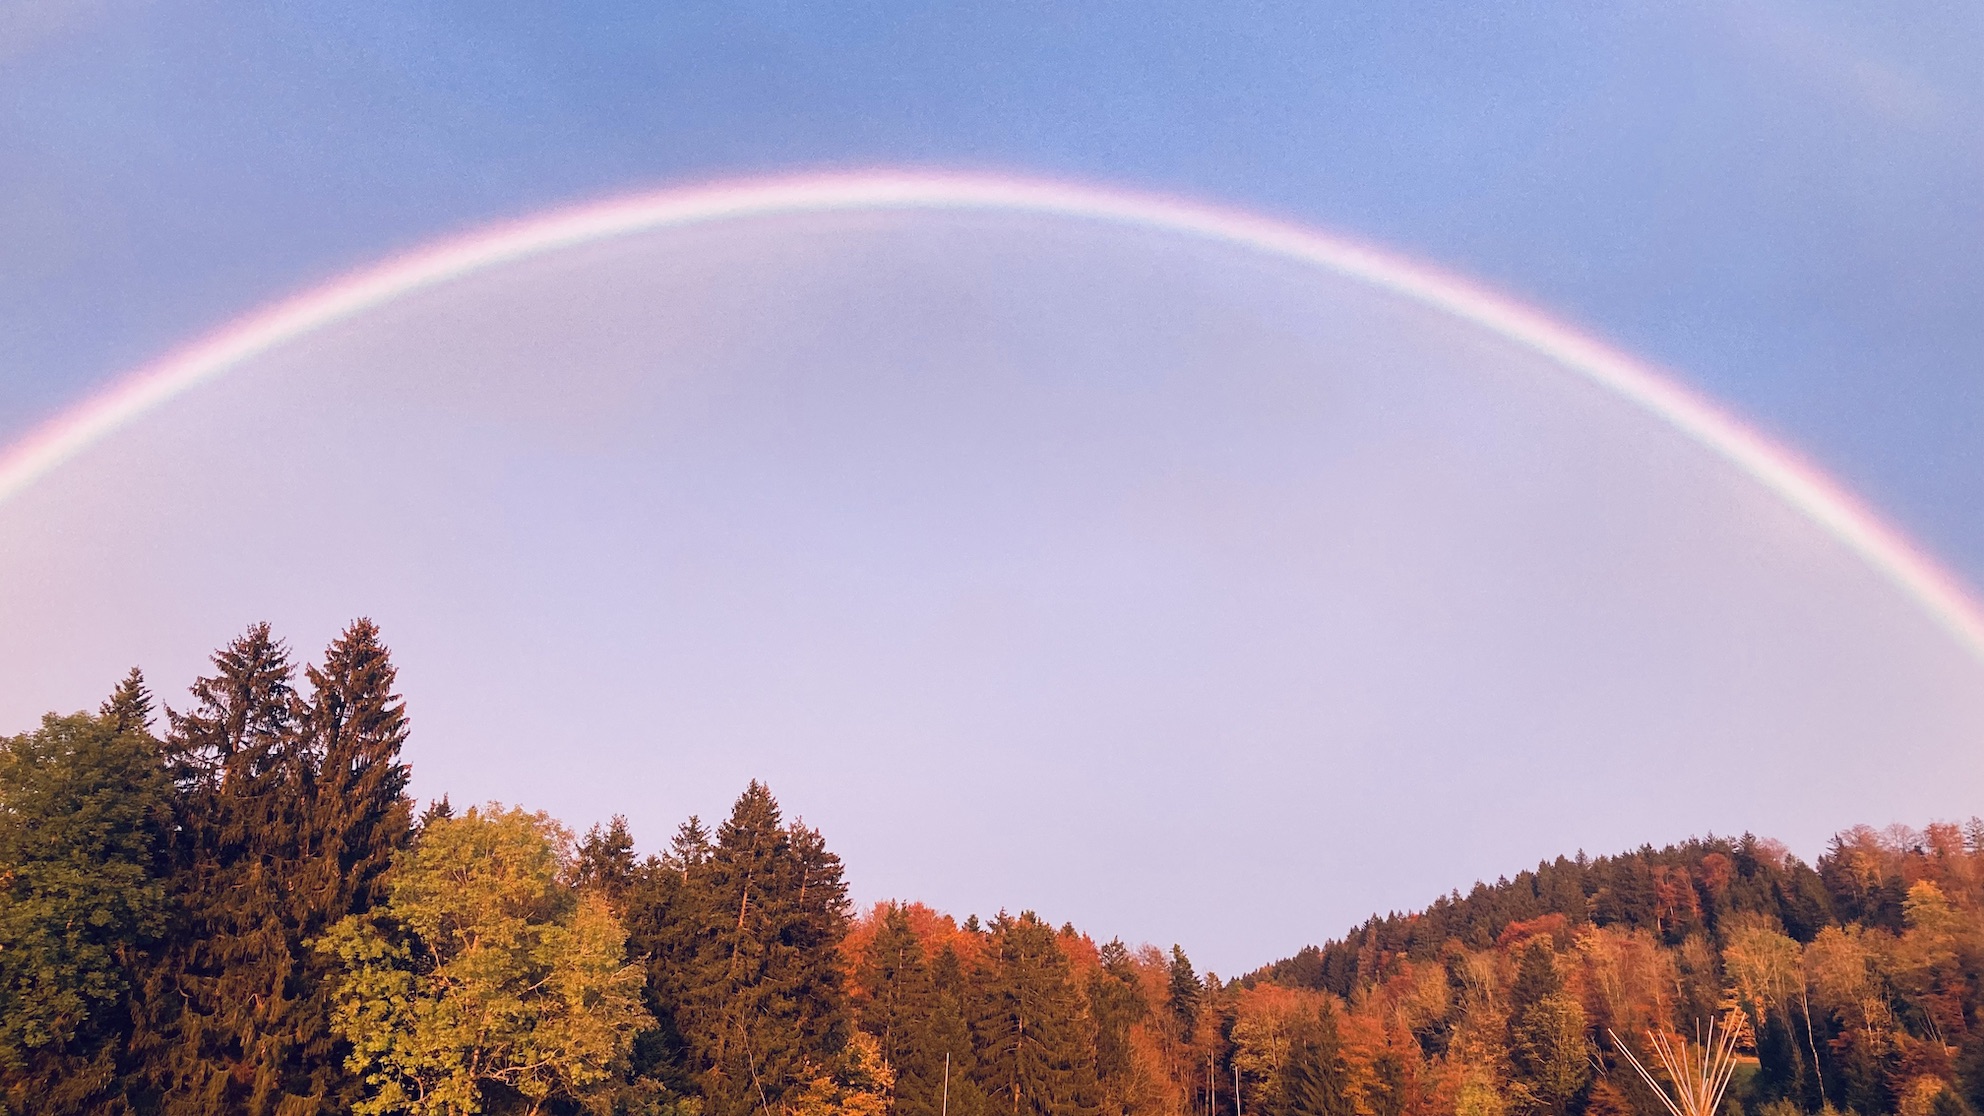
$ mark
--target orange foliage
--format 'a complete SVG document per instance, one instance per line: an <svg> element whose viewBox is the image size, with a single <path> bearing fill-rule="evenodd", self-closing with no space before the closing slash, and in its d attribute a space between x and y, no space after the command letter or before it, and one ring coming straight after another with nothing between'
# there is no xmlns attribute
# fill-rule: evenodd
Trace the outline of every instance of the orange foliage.
<svg viewBox="0 0 1984 1116"><path fill-rule="evenodd" d="M1561 949L1568 945L1571 938L1567 918L1562 913L1550 913L1534 919L1510 922L1496 939L1496 946L1504 950L1515 951L1526 945L1531 938L1548 935L1554 947Z"/></svg>

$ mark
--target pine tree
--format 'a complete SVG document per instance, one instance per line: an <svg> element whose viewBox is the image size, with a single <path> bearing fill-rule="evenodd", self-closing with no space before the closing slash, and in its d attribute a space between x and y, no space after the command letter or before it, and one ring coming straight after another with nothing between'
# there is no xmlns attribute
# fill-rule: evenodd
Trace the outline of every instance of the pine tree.
<svg viewBox="0 0 1984 1116"><path fill-rule="evenodd" d="M283 1074L285 1090L313 1099L314 1105L342 1110L357 1096L358 1083L345 1068L348 1046L335 1039L330 1027L329 957L307 946L331 925L350 915L363 915L385 900L385 875L395 856L411 842L411 802L405 793L410 771L400 757L408 732L404 703L394 689L396 670L372 620L355 620L327 650L323 666L305 669L313 692L301 712L303 816L298 842L298 878L289 913L296 924L290 947L298 963L291 984L297 998Z"/></svg>
<svg viewBox="0 0 1984 1116"><path fill-rule="evenodd" d="M596 824L589 830L579 847L575 869L576 881L582 889L601 892L618 908L627 890L633 885L638 869L632 836L624 816L615 814L605 829Z"/></svg>
<svg viewBox="0 0 1984 1116"><path fill-rule="evenodd" d="M1003 913L991 924L985 953L974 976L976 1080L988 1095L994 1111L1021 1116L1075 1116L1093 1111L1094 1047L1068 961L1053 930L1028 911L1016 919Z"/></svg>
<svg viewBox="0 0 1984 1116"><path fill-rule="evenodd" d="M653 932L664 952L680 959L680 968L669 978L662 1007L680 1037L689 1073L699 1085L712 1116L769 1115L791 1089L807 1086L834 1064L846 1039L845 995L837 951L849 918L839 859L827 851L818 833L801 825L785 825L770 791L754 781L738 800L703 862L685 869L685 880L668 899L669 907Z"/></svg>
<svg viewBox="0 0 1984 1116"><path fill-rule="evenodd" d="M98 716L47 717L38 731L0 740L0 922L0 1111L22 1114L121 1113L134 1102L124 1053L132 1021L132 997L142 977L145 953L167 929L164 855L171 821L171 785L154 740L146 730L150 707L140 676L134 670Z"/></svg>
<svg viewBox="0 0 1984 1116"><path fill-rule="evenodd" d="M296 723L298 706L287 648L260 623L213 656L216 672L193 685L194 707L186 713L170 712L165 754L180 789L173 893L184 922L147 986L147 1023L136 1040L167 1116L191 1116L218 1111L270 1113L282 1097L294 1000L295 921L291 913L310 772Z"/></svg>
<svg viewBox="0 0 1984 1116"><path fill-rule="evenodd" d="M1335 1010L1326 1003L1313 1017L1304 1020L1289 1036L1287 1058L1281 1077L1281 1087L1276 1116L1353 1116L1355 1108L1349 1089L1349 1072L1339 1035Z"/></svg>
<svg viewBox="0 0 1984 1116"><path fill-rule="evenodd" d="M1516 1110L1552 1116L1563 1116L1570 1111L1590 1077L1583 1010L1574 997L1565 994L1555 966L1554 953L1547 938L1531 940L1520 957L1516 979L1511 988L1508 1047L1514 1078L1510 1092Z"/></svg>
<svg viewBox="0 0 1984 1116"><path fill-rule="evenodd" d="M1168 1006L1178 1026L1181 1040L1188 1045L1193 1042L1199 1007L1204 988L1191 963L1179 944L1174 944L1171 948L1168 972Z"/></svg>
<svg viewBox="0 0 1984 1116"><path fill-rule="evenodd" d="M1142 993L1139 975L1134 961L1120 939L1114 939L1102 947L1099 953L1100 965L1090 978L1088 997L1096 1032L1097 1070L1098 1080L1111 1111L1122 1112L1128 1108L1128 1093L1134 1064L1130 1036L1131 1028L1148 1016L1149 1006Z"/></svg>

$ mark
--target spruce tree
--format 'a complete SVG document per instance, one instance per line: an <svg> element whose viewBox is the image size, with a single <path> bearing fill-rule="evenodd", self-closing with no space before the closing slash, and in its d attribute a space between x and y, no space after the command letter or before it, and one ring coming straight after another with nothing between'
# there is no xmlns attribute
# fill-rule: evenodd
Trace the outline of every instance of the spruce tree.
<svg viewBox="0 0 1984 1116"><path fill-rule="evenodd" d="M575 869L576 882L582 889L602 893L617 907L621 905L624 895L632 885L638 870L633 839L624 816L615 814L605 829L596 824L588 831L578 848Z"/></svg>
<svg viewBox="0 0 1984 1116"><path fill-rule="evenodd" d="M1177 1024L1182 1041L1188 1045L1193 1042L1199 1006L1204 988L1191 963L1179 944L1174 944L1171 949L1168 973L1168 1005Z"/></svg>
<svg viewBox="0 0 1984 1116"><path fill-rule="evenodd" d="M133 667L115 689L111 697L100 707L99 716L109 721L111 729L116 733L137 732L149 736L154 713L152 697L139 668ZM156 740L152 747L156 751Z"/></svg>
<svg viewBox="0 0 1984 1116"><path fill-rule="evenodd" d="M281 1094L287 1017L293 1004L290 893L295 886L307 763L296 727L297 702L287 648L260 623L213 656L215 674L195 681L189 712L169 711L165 755L179 788L173 895L182 923L147 986L147 1025L135 1036L164 1113L176 1116L222 1111L269 1112Z"/></svg>
<svg viewBox="0 0 1984 1116"><path fill-rule="evenodd" d="M194 682L190 710L168 713L171 728L163 750L178 791L170 886L178 925L146 977L132 1043L162 1113L175 1116L219 1111L296 1116L343 1111L357 1088L344 1066L348 1049L331 1032L327 958L307 945L344 916L365 913L384 899L384 874L411 836L408 770L400 758L408 727L390 656L371 620L355 621L327 650L322 666L308 668L309 698L297 694L288 649L260 623L213 656L215 673ZM122 690L109 709L131 704Z"/></svg>
<svg viewBox="0 0 1984 1116"><path fill-rule="evenodd" d="M1121 1100L1124 1091L1118 1085L1127 1080L1133 1068L1130 1029L1144 1019L1150 1009L1142 994L1135 962L1120 939L1114 939L1100 948L1098 969L1091 975L1088 996L1096 1031L1098 1078L1106 1094Z"/></svg>
<svg viewBox="0 0 1984 1116"><path fill-rule="evenodd" d="M298 841L298 884L291 898L294 929L290 947L298 962L291 985L298 1000L282 1072L285 1090L342 1111L356 1096L358 1083L345 1069L348 1046L336 1040L330 1028L329 956L307 945L345 916L366 914L385 899L385 872L411 839L411 802L405 793L410 773L400 754L409 730L403 701L394 690L396 670L372 620L355 620L327 650L322 666L305 668L312 695L301 712L302 757L298 775L303 793L303 821ZM291 1102L289 1112L308 1110Z"/></svg>
<svg viewBox="0 0 1984 1116"><path fill-rule="evenodd" d="M901 1084L901 1068L910 1057L917 1024L930 1013L934 991L923 949L901 904L890 903L885 909L879 926L860 959L858 982L866 992L858 1020L863 1029L876 1038L883 1061L897 1072L898 1088Z"/></svg>
<svg viewBox="0 0 1984 1116"><path fill-rule="evenodd" d="M689 1093L696 1089L695 1057L677 1016L688 1019L684 1003L692 983L686 978L717 924L710 895L708 864L711 853L711 834L693 815L678 831L667 854L640 864L621 900L631 953L647 958L645 1004L655 1021L653 1029L637 1038L632 1054L633 1075L677 1093Z"/></svg>
<svg viewBox="0 0 1984 1116"><path fill-rule="evenodd" d="M1027 911L1016 919L1003 913L990 925L989 939L975 978L974 1044L977 1051L976 1080L988 1095L993 1111L1021 1116L1076 1116L1093 1111L1094 1046L1068 960L1053 929Z"/></svg>
<svg viewBox="0 0 1984 1116"><path fill-rule="evenodd" d="M1522 953L1510 995L1511 1005L1507 1042L1514 1078L1510 1092L1516 1110L1547 1116L1564 1116L1572 1110L1590 1076L1583 1010L1574 997L1566 994L1555 966L1554 953L1547 938L1533 939Z"/></svg>
<svg viewBox="0 0 1984 1116"><path fill-rule="evenodd" d="M1292 1029L1288 1042L1287 1060L1281 1073L1281 1087L1275 1116L1353 1116L1356 1110L1349 1089L1350 1074L1339 1035L1335 1010L1326 1003L1314 1016L1303 1019L1300 1025Z"/></svg>
<svg viewBox="0 0 1984 1116"><path fill-rule="evenodd" d="M167 928L164 856L171 822L171 787L155 741L145 729L151 713L141 678L134 670L98 715L48 716L38 731L0 740L0 919L0 1110L13 1114L124 1113L137 1103L126 1056L135 992L144 975L144 958Z"/></svg>
<svg viewBox="0 0 1984 1116"><path fill-rule="evenodd" d="M789 1091L828 1073L845 1040L846 1009L838 949L849 919L839 859L827 851L818 833L797 824L786 826L768 789L753 780L719 830L705 861L691 871L661 932L669 950L684 961L663 1006L683 1044L689 1067L713 1116L769 1115Z"/></svg>
<svg viewBox="0 0 1984 1116"><path fill-rule="evenodd" d="M977 1083L977 1062L970 1020L971 982L953 946L945 943L930 964L931 998L928 1014L920 1022L912 1047L912 1060L898 1076L896 1111L899 1116L935 1116L946 1111L951 1116L985 1116L991 1109L988 1097Z"/></svg>

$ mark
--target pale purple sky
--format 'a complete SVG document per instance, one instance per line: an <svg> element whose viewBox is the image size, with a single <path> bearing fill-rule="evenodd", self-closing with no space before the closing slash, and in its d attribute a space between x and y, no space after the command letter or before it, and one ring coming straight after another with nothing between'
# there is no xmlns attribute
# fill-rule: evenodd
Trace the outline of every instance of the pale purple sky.
<svg viewBox="0 0 1984 1116"><path fill-rule="evenodd" d="M1810 854L1836 826L1968 814L1984 767L1984 670L1911 602L1797 511L1658 420L1510 340L1309 266L1157 230L1013 213L880 212L738 219L570 249L414 294L291 343L171 402L0 507L0 732L94 701L135 661L173 703L210 648L265 617L307 657L354 614L376 617L403 665L418 794L524 802L583 826L625 812L648 849L689 813L720 814L748 778L762 778L847 859L857 898L917 897L960 914L1029 907L1106 937L1184 943L1201 965L1232 974L1339 932L1374 909L1405 908L1550 855L1754 828Z"/></svg>

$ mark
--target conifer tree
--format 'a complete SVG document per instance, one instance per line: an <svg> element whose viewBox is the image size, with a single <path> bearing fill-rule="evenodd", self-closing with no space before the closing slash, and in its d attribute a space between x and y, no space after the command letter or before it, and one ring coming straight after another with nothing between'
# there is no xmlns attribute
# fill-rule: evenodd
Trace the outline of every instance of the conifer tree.
<svg viewBox="0 0 1984 1116"><path fill-rule="evenodd" d="M1570 1111L1590 1077L1584 1013L1574 997L1565 994L1555 966L1554 952L1546 938L1532 940L1521 955L1516 979L1511 988L1511 1009L1508 1027L1508 1049L1514 1076L1510 1096L1517 1110L1551 1116L1563 1116Z"/></svg>
<svg viewBox="0 0 1984 1116"><path fill-rule="evenodd" d="M421 812L414 826L414 832L416 836L427 828L430 823L454 818L454 811L448 796L444 794L440 799L431 801Z"/></svg>
<svg viewBox="0 0 1984 1116"><path fill-rule="evenodd" d="M631 952L648 960L643 1000L656 1024L636 1039L631 1057L634 1076L676 1093L692 1093L696 1087L694 1056L677 1018L691 984L687 976L717 923L710 898L708 864L711 853L711 834L694 815L678 829L668 853L640 864L621 900Z"/></svg>
<svg viewBox="0 0 1984 1116"><path fill-rule="evenodd" d="M310 766L296 724L298 705L287 648L259 623L212 657L216 673L194 682L192 710L168 713L171 726L164 751L180 788L174 897L185 922L148 985L151 1027L137 1037L166 1114L190 1116L219 1111L271 1113L285 1094L296 1003L292 982L298 954L292 896L297 886Z"/></svg>
<svg viewBox="0 0 1984 1116"><path fill-rule="evenodd" d="M1204 987L1180 944L1174 944L1171 948L1168 975L1168 1006L1177 1023L1182 1041L1188 1045L1193 1042L1198 1010Z"/></svg>
<svg viewBox="0 0 1984 1116"><path fill-rule="evenodd" d="M397 672L372 620L363 618L353 622L327 650L323 665L305 670L313 690L304 721L310 780L310 889L313 902L330 921L369 910L385 896L381 877L411 836L411 802L405 794L410 772L400 755L409 730L403 701L394 689Z"/></svg>
<svg viewBox="0 0 1984 1116"><path fill-rule="evenodd" d="M97 716L47 717L38 731L0 740L0 961L0 1112L55 1115L129 1111L133 1083L123 1056L132 1022L131 998L143 974L144 954L167 929L164 855L171 821L171 787L154 740L145 728L151 714L141 678L135 669Z"/></svg>
<svg viewBox="0 0 1984 1116"><path fill-rule="evenodd" d="M1095 1026L1098 1083L1111 1111L1120 1113L1128 1107L1128 1088L1133 1069L1133 1054L1130 1035L1131 1029L1148 1015L1149 1007L1143 995L1135 962L1119 937L1104 945L1099 952L1099 966L1090 979L1088 999Z"/></svg>
<svg viewBox="0 0 1984 1116"><path fill-rule="evenodd" d="M150 735L154 711L152 697L139 668L133 667L115 689L111 697L100 707L99 716L108 720L113 731L118 733L137 732Z"/></svg>
<svg viewBox="0 0 1984 1116"><path fill-rule="evenodd" d="M1325 1003L1313 1017L1305 1018L1289 1035L1287 1058L1281 1077L1281 1087L1276 1116L1353 1116L1356 1110L1349 1089L1349 1069L1345 1059L1334 1009Z"/></svg>
<svg viewBox="0 0 1984 1116"><path fill-rule="evenodd" d="M839 859L827 851L818 833L798 824L786 826L768 789L753 780L719 830L705 863L688 873L690 881L662 931L672 952L683 960L667 1007L712 1116L769 1115L789 1090L808 1085L835 1063L845 1039L846 1012L838 949L849 919Z"/></svg>
<svg viewBox="0 0 1984 1116"><path fill-rule="evenodd" d="M928 1014L922 1021L913 1045L914 1058L897 1081L897 1116L935 1116L945 1111L951 1116L985 1116L992 1109L987 1095L977 1083L977 1061L968 1009L971 993L969 978L954 948L947 943L938 951L930 966L932 996Z"/></svg>
<svg viewBox="0 0 1984 1116"><path fill-rule="evenodd" d="M616 814L604 830L596 823L586 834L578 849L575 872L577 882L582 889L600 892L617 906L633 883L638 869L633 839L624 816Z"/></svg>
<svg viewBox="0 0 1984 1116"><path fill-rule="evenodd" d="M1068 961L1052 928L1027 911L1016 919L1003 913L991 925L985 953L974 979L976 1006L974 1033L977 1061L975 1076L991 1102L992 1111L1019 1116L1072 1116L1093 1111L1094 1047Z"/></svg>
<svg viewBox="0 0 1984 1116"><path fill-rule="evenodd" d="M916 1024L929 1014L934 990L921 944L902 905L891 902L885 909L880 922L861 959L857 982L867 993L859 1012L859 1025L877 1039L879 1052L886 1064L899 1071L911 1053Z"/></svg>
<svg viewBox="0 0 1984 1116"><path fill-rule="evenodd" d="M358 1082L344 1068L347 1049L330 1031L329 957L307 944L346 916L365 914L385 899L385 872L411 839L411 802L405 794L410 772L400 755L409 730L403 702L394 689L396 670L372 620L354 621L327 650L322 666L305 668L312 695L300 712L302 808L304 812L298 840L298 881L289 912L296 925L290 947L298 963L291 985L298 998L283 1074L287 1090L343 1110L357 1095Z"/></svg>

